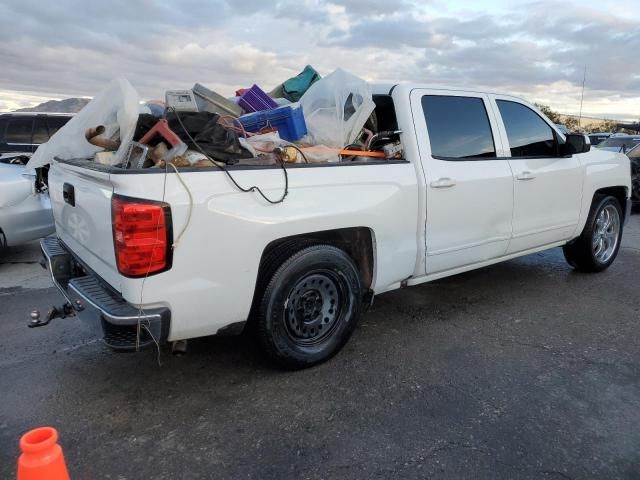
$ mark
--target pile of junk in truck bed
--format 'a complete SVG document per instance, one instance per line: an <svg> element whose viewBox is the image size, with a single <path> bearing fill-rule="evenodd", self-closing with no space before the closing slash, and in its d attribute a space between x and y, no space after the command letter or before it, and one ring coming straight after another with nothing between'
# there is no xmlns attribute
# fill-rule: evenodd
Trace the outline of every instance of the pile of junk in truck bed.
<svg viewBox="0 0 640 480"><path fill-rule="evenodd" d="M170 90L165 93L165 100L142 103L136 91L126 79L116 79L99 94L35 153L28 166L36 168L44 165L54 158L65 160L83 159L93 162L96 168L144 169L151 168L169 169L226 168L230 166L283 166L287 164L368 161L384 161L401 158L402 152L398 131L388 119L376 118L376 105L370 87L366 81L340 69L323 78L309 65L304 70L267 93L257 85L237 90L235 97L227 98L197 83L189 90Z"/></svg>

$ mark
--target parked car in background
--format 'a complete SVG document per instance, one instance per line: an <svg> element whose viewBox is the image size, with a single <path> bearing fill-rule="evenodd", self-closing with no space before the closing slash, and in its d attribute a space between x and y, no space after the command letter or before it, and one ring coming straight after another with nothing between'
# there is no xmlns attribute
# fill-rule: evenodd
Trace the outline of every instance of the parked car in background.
<svg viewBox="0 0 640 480"><path fill-rule="evenodd" d="M627 156L629 157L631 164L632 195L632 200L635 206L640 205L640 143L627 152Z"/></svg>
<svg viewBox="0 0 640 480"><path fill-rule="evenodd" d="M605 132L596 132L589 134L591 145L595 146L600 144L602 142L607 139L611 136L611 133Z"/></svg>
<svg viewBox="0 0 640 480"><path fill-rule="evenodd" d="M566 135L570 133L569 129L563 124L556 123L555 125L562 134Z"/></svg>
<svg viewBox="0 0 640 480"><path fill-rule="evenodd" d="M47 142L52 135L72 118L74 114L62 113L12 112L14 113L0 113L0 153L7 153L20 152L33 153L40 144Z"/></svg>
<svg viewBox="0 0 640 480"><path fill-rule="evenodd" d="M612 136L606 140L597 145L598 149L609 151L625 153L625 154L636 146L640 143L640 135L636 135L616 134L616 136Z"/></svg>
<svg viewBox="0 0 640 480"><path fill-rule="evenodd" d="M20 155L2 155L0 159L0 251L9 246L13 246L49 235L55 231L49 196L40 171L25 168L26 158Z"/></svg>

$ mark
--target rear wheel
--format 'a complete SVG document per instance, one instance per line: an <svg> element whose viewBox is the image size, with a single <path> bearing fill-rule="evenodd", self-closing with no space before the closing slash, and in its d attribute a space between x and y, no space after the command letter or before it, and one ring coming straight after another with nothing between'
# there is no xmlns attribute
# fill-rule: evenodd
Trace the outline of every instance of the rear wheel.
<svg viewBox="0 0 640 480"><path fill-rule="evenodd" d="M599 272L604 270L612 264L618 254L623 228L623 216L621 207L617 199L611 196L598 195L594 199L585 227L580 237L563 247L564 255L568 263L578 270L589 272Z"/></svg>
<svg viewBox="0 0 640 480"><path fill-rule="evenodd" d="M362 301L362 288L358 270L352 259L343 251L330 245L313 245L302 249L285 260L275 272L268 283L255 310L255 325L258 339L263 350L271 359L288 368L305 368L327 360L338 352L348 340L356 325L360 313Z"/></svg>

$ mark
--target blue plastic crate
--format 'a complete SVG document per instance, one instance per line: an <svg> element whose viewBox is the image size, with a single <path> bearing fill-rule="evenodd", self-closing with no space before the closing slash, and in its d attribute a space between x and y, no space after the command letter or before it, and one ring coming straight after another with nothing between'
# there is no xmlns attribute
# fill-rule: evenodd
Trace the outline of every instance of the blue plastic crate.
<svg viewBox="0 0 640 480"><path fill-rule="evenodd" d="M293 108L290 106L283 106L274 109L257 112L240 117L239 119L246 131L256 132L269 127L276 128L281 138L291 142L298 140L307 133L307 129L302 109L301 107Z"/></svg>

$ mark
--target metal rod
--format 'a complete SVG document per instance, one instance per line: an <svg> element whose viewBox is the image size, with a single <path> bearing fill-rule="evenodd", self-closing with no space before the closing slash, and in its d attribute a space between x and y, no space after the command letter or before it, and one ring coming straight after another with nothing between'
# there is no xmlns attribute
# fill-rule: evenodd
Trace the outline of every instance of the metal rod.
<svg viewBox="0 0 640 480"><path fill-rule="evenodd" d="M584 92L585 83L586 79L586 70L587 68L585 64L584 70L582 86L581 101L580 105L579 118L579 123L578 128L581 128L581 120L583 104Z"/></svg>

